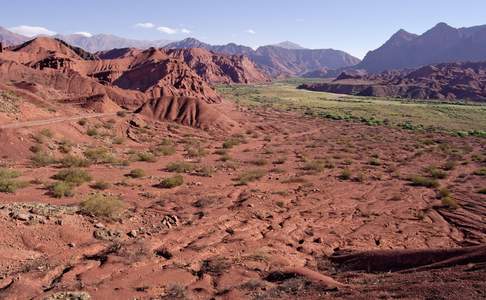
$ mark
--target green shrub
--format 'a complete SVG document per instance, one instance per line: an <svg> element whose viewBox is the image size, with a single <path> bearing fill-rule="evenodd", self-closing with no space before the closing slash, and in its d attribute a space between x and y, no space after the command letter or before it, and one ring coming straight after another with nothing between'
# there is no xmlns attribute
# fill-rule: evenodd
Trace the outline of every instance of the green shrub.
<svg viewBox="0 0 486 300"><path fill-rule="evenodd" d="M127 113L126 111L118 111L117 114L118 117L123 117L121 118L126 117Z"/></svg>
<svg viewBox="0 0 486 300"><path fill-rule="evenodd" d="M479 176L486 176L486 167L483 167L475 171L474 172L473 174Z"/></svg>
<svg viewBox="0 0 486 300"><path fill-rule="evenodd" d="M251 170L241 174L236 178L237 184L238 185L246 185L251 182L256 181L260 179L265 176L266 172L263 170Z"/></svg>
<svg viewBox="0 0 486 300"><path fill-rule="evenodd" d="M129 174L127 174L128 177L135 178L142 178L146 176L145 171L142 169L132 169Z"/></svg>
<svg viewBox="0 0 486 300"><path fill-rule="evenodd" d="M441 199L443 205L446 206L451 209L455 209L459 208L459 206L457 202L454 198L450 196L445 196L447 197L443 197L442 200Z"/></svg>
<svg viewBox="0 0 486 300"><path fill-rule="evenodd" d="M342 170L339 176L338 175L339 179L343 180L347 180L351 179L352 175L351 171L349 169L346 169Z"/></svg>
<svg viewBox="0 0 486 300"><path fill-rule="evenodd" d="M410 181L412 186L419 186L431 188L435 188L439 186L439 184L436 179L420 176L416 175L418 176L413 176L409 178L409 182Z"/></svg>
<svg viewBox="0 0 486 300"><path fill-rule="evenodd" d="M103 181L98 181L91 185L91 188L98 190L105 190L111 187L111 184L107 182Z"/></svg>
<svg viewBox="0 0 486 300"><path fill-rule="evenodd" d="M151 150L153 154L157 155L168 156L172 155L176 153L176 147L172 145L158 145Z"/></svg>
<svg viewBox="0 0 486 300"><path fill-rule="evenodd" d="M124 143L124 141L125 141L123 137L115 137L112 139L112 143L116 145L120 145Z"/></svg>
<svg viewBox="0 0 486 300"><path fill-rule="evenodd" d="M87 119L83 118L84 119L80 119L77 123L81 126L85 126L87 123Z"/></svg>
<svg viewBox="0 0 486 300"><path fill-rule="evenodd" d="M448 174L445 172L433 166L429 166L431 167L427 167L425 170L431 178L438 179L442 179L446 178Z"/></svg>
<svg viewBox="0 0 486 300"><path fill-rule="evenodd" d="M214 171L213 168L212 168L208 166L203 166L195 169L194 174L194 175L204 177L211 177Z"/></svg>
<svg viewBox="0 0 486 300"><path fill-rule="evenodd" d="M147 162L156 162L157 160L154 154L149 152L142 152L137 154L137 159L138 161Z"/></svg>
<svg viewBox="0 0 486 300"><path fill-rule="evenodd" d="M250 163L257 166L265 166L267 163L268 162L264 159L260 159L262 158L258 159L257 159L249 161L249 163Z"/></svg>
<svg viewBox="0 0 486 300"><path fill-rule="evenodd" d="M49 186L48 188L52 196L56 198L70 197L74 196L74 193L73 188L74 188L73 184L67 182L61 181L62 182L57 182L50 185Z"/></svg>
<svg viewBox="0 0 486 300"><path fill-rule="evenodd" d="M90 196L83 201L80 205L82 213L93 216L112 219L118 217L122 213L124 205L122 201L118 198L113 196L109 196L101 194L96 194Z"/></svg>
<svg viewBox="0 0 486 300"><path fill-rule="evenodd" d="M369 162L370 165L375 166L380 166L381 164L380 160L377 158L372 158Z"/></svg>
<svg viewBox="0 0 486 300"><path fill-rule="evenodd" d="M207 155L207 150L203 148L200 144L194 144L192 145L188 145L185 147L186 155L187 157L192 158L199 158Z"/></svg>
<svg viewBox="0 0 486 300"><path fill-rule="evenodd" d="M89 128L86 133L88 136L93 137L98 135L98 132L96 128Z"/></svg>
<svg viewBox="0 0 486 300"><path fill-rule="evenodd" d="M19 171L4 168L0 168L0 179L11 179L16 178L22 175L21 174Z"/></svg>
<svg viewBox="0 0 486 300"><path fill-rule="evenodd" d="M233 148L233 147L245 142L244 137L237 135L235 135L223 142L222 147L224 149L229 149Z"/></svg>
<svg viewBox="0 0 486 300"><path fill-rule="evenodd" d="M80 169L72 168L73 169L69 169L63 170L54 175L52 178L58 180L73 184L74 185L78 186L86 182L88 182L92 180L91 176L85 171Z"/></svg>
<svg viewBox="0 0 486 300"><path fill-rule="evenodd" d="M48 138L52 138L53 136L53 134L51 130L46 128L44 129L42 129L39 133L44 136Z"/></svg>
<svg viewBox="0 0 486 300"><path fill-rule="evenodd" d="M62 166L62 167L66 168L81 167L88 167L92 164L91 163L89 160L71 155L66 155L59 161Z"/></svg>
<svg viewBox="0 0 486 300"><path fill-rule="evenodd" d="M19 189L24 188L28 186L28 183L26 182L14 180L15 179L0 178L0 192L3 193L14 193Z"/></svg>
<svg viewBox="0 0 486 300"><path fill-rule="evenodd" d="M31 161L34 167L44 167L55 163L56 161L52 156L44 152L37 152L31 157Z"/></svg>
<svg viewBox="0 0 486 300"><path fill-rule="evenodd" d="M59 142L59 151L66 154L70 152L71 152L73 145L71 142L65 139L64 139Z"/></svg>
<svg viewBox="0 0 486 300"><path fill-rule="evenodd" d="M449 171L455 169L456 165L457 167L457 162L453 160L449 160L442 166L443 170Z"/></svg>
<svg viewBox="0 0 486 300"><path fill-rule="evenodd" d="M85 151L84 153L85 157L91 161L93 163L99 164L108 163L113 163L117 160L116 159L111 152L107 149L103 147L95 147L97 148L92 148Z"/></svg>
<svg viewBox="0 0 486 300"><path fill-rule="evenodd" d="M319 172L323 171L325 167L325 163L323 161L317 160L309 160L311 161L306 161L302 169L308 171Z"/></svg>
<svg viewBox="0 0 486 300"><path fill-rule="evenodd" d="M285 163L287 159L283 157L275 159L272 163L275 164L283 164Z"/></svg>
<svg viewBox="0 0 486 300"><path fill-rule="evenodd" d="M446 188L443 188L439 189L438 193L438 197L441 199L446 197L450 197L451 195L450 191Z"/></svg>
<svg viewBox="0 0 486 300"><path fill-rule="evenodd" d="M181 175L177 175L175 176L166 178L161 181L158 186L161 188L165 188L168 189L176 187L182 185L184 181L182 176Z"/></svg>
<svg viewBox="0 0 486 300"><path fill-rule="evenodd" d="M173 163L169 163L166 168L168 172L184 173L188 173L194 170L195 168L196 167L192 164L187 162L171 162Z"/></svg>

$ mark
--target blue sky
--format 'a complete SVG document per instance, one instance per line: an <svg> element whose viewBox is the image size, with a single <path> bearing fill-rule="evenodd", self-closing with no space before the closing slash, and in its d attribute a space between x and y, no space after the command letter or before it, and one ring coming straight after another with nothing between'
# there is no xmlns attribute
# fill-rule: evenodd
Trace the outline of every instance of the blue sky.
<svg viewBox="0 0 486 300"><path fill-rule="evenodd" d="M455 27L463 27L486 24L486 0L480 0L348 0L247 0L243 1L221 0L178 0L174 1L156 0L85 0L81 1L59 0L1 0L0 26L26 31L43 31L39 28L22 27L18 26L34 26L41 27L53 32L64 34L77 32L100 33L110 33L124 37L139 39L163 39L178 40L190 36L212 44L234 42L254 47L289 40L310 48L331 48L343 50L362 58L367 51L379 47L395 32L401 28L414 33L422 33L439 22L445 22Z"/></svg>

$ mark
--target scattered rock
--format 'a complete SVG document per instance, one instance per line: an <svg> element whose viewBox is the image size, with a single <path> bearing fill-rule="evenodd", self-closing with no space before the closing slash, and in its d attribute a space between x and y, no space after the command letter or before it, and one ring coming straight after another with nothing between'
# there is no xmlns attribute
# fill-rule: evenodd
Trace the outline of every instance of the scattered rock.
<svg viewBox="0 0 486 300"><path fill-rule="evenodd" d="M52 295L44 299L47 300L91 300L91 296L88 293L84 292L60 292Z"/></svg>
<svg viewBox="0 0 486 300"><path fill-rule="evenodd" d="M121 233L117 231L108 229L106 228L97 228L93 233L93 235L96 239L108 241L112 241L120 238L121 237Z"/></svg>

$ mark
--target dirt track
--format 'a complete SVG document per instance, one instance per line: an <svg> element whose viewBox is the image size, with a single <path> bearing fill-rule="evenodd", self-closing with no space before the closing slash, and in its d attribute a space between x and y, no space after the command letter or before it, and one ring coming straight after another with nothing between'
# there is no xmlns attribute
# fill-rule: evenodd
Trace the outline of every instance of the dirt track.
<svg viewBox="0 0 486 300"><path fill-rule="evenodd" d="M96 113L94 114L85 114L77 116L66 117L62 117L40 120L35 120L31 121L19 122L7 124L1 124L0 129L14 129L32 127L48 125L67 121L71 121L83 119L87 119L103 117L112 116L116 115L116 113Z"/></svg>

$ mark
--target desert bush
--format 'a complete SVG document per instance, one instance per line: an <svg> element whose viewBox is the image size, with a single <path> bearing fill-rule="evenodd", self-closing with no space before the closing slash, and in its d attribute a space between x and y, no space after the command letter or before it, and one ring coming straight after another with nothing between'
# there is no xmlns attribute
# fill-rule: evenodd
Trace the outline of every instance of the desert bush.
<svg viewBox="0 0 486 300"><path fill-rule="evenodd" d="M441 199L446 197L450 197L451 196L451 192L446 188L443 188L439 189L438 193L438 197Z"/></svg>
<svg viewBox="0 0 486 300"><path fill-rule="evenodd" d="M339 179L343 180L347 180L351 179L352 175L352 172L348 169L343 169L338 177L339 177Z"/></svg>
<svg viewBox="0 0 486 300"><path fill-rule="evenodd" d="M93 216L112 219L118 217L122 213L124 205L122 201L118 197L105 195L101 194L93 194L95 195L88 196L80 205L82 213Z"/></svg>
<svg viewBox="0 0 486 300"><path fill-rule="evenodd" d="M319 160L311 160L305 162L303 167L302 168L303 170L315 172L319 172L323 171L325 167L325 163L323 161Z"/></svg>
<svg viewBox="0 0 486 300"><path fill-rule="evenodd" d="M31 161L34 167L44 167L55 163L56 161L52 156L46 153L41 151L36 153L31 157Z"/></svg>
<svg viewBox="0 0 486 300"><path fill-rule="evenodd" d="M193 144L191 145L186 145L185 149L186 153L186 156L192 158L199 158L207 155L207 151L202 145L198 144Z"/></svg>
<svg viewBox="0 0 486 300"><path fill-rule="evenodd" d="M451 196L446 196L441 199L442 204L445 206L446 206L451 209L455 209L459 208L459 206L456 200Z"/></svg>
<svg viewBox="0 0 486 300"><path fill-rule="evenodd" d="M111 184L107 182L103 181L98 181L91 185L91 188L98 190L105 190L109 188L110 188Z"/></svg>
<svg viewBox="0 0 486 300"><path fill-rule="evenodd" d="M125 141L123 137L115 137L112 139L112 143L116 145L120 145L124 143L124 141Z"/></svg>
<svg viewBox="0 0 486 300"><path fill-rule="evenodd" d="M80 119L77 123L81 126L85 126L87 123L87 119L83 118L84 119Z"/></svg>
<svg viewBox="0 0 486 300"><path fill-rule="evenodd" d="M147 152L142 152L137 154L137 159L138 161L147 162L155 162L157 161L156 157L153 153Z"/></svg>
<svg viewBox="0 0 486 300"><path fill-rule="evenodd" d="M126 111L118 111L117 114L118 117L123 117L121 118L126 117L127 113Z"/></svg>
<svg viewBox="0 0 486 300"><path fill-rule="evenodd" d="M51 195L56 198L70 197L74 196L74 188L73 184L67 182L61 181L62 182L57 182L52 184L48 186L48 189Z"/></svg>
<svg viewBox="0 0 486 300"><path fill-rule="evenodd" d="M481 194L486 194L486 188L482 188L478 190L478 193Z"/></svg>
<svg viewBox="0 0 486 300"><path fill-rule="evenodd" d="M204 177L211 177L214 171L214 170L212 167L208 166L203 166L195 169L194 174L194 175Z"/></svg>
<svg viewBox="0 0 486 300"><path fill-rule="evenodd" d="M166 168L168 172L184 173L188 173L194 170L195 168L196 167L192 164L187 162L171 162L173 163L169 163Z"/></svg>
<svg viewBox="0 0 486 300"><path fill-rule="evenodd" d="M454 160L450 160L446 161L442 167L443 170L449 171L455 169L456 165L457 167L457 162Z"/></svg>
<svg viewBox="0 0 486 300"><path fill-rule="evenodd" d="M486 176L486 167L482 167L477 170L473 172L474 175L481 176Z"/></svg>
<svg viewBox="0 0 486 300"><path fill-rule="evenodd" d="M409 178L409 182L410 181L412 186L419 186L431 188L435 188L439 186L439 183L435 179L417 175Z"/></svg>
<svg viewBox="0 0 486 300"><path fill-rule="evenodd" d="M78 186L86 182L88 182L92 180L92 179L89 173L88 173L84 170L73 168L69 169L63 170L54 175L52 178L58 180L62 181Z"/></svg>
<svg viewBox="0 0 486 300"><path fill-rule="evenodd" d="M11 170L3 168L0 168L0 192L5 193L14 193L19 189L28 186L28 183L26 182L16 180L17 177L21 176L21 173L15 170Z"/></svg>
<svg viewBox="0 0 486 300"><path fill-rule="evenodd" d="M15 170L8 169L4 168L0 168L0 179L11 179L16 178L20 176L21 176L21 173L19 171Z"/></svg>
<svg viewBox="0 0 486 300"><path fill-rule="evenodd" d="M426 168L425 169L426 173L432 178L437 179L443 179L447 177L447 173L433 166L431 166Z"/></svg>
<svg viewBox="0 0 486 300"><path fill-rule="evenodd" d="M201 268L201 272L207 274L216 275L214 276L219 276L228 270L231 266L231 262L226 259L223 257L213 257L215 258L208 259L204 261L203 262Z"/></svg>
<svg viewBox="0 0 486 300"><path fill-rule="evenodd" d="M380 160L377 158L373 158L369 161L369 165L376 166L380 166L381 164Z"/></svg>
<svg viewBox="0 0 486 300"><path fill-rule="evenodd" d="M223 142L222 147L224 149L230 149L236 146L246 142L243 136L239 135L234 135L232 136Z"/></svg>
<svg viewBox="0 0 486 300"><path fill-rule="evenodd" d="M249 163L257 166L265 166L268 162L264 159L260 158L258 159L250 160Z"/></svg>
<svg viewBox="0 0 486 300"><path fill-rule="evenodd" d="M181 175L177 175L175 176L166 178L161 181L158 185L158 187L168 189L176 187L182 185L184 181L182 176Z"/></svg>
<svg viewBox="0 0 486 300"><path fill-rule="evenodd" d="M93 137L98 135L99 134L97 129L95 128L89 128L86 133L88 136Z"/></svg>
<svg viewBox="0 0 486 300"><path fill-rule="evenodd" d="M288 160L284 157L281 157L276 159L271 163L276 164L283 164Z"/></svg>
<svg viewBox="0 0 486 300"><path fill-rule="evenodd" d="M173 145L159 145L155 147L150 151L155 155L169 156L176 153L176 147Z"/></svg>
<svg viewBox="0 0 486 300"><path fill-rule="evenodd" d="M262 178L267 173L263 170L258 169L256 170L250 170L245 172L241 174L236 178L237 184L238 185L246 185L251 182L256 181Z"/></svg>
<svg viewBox="0 0 486 300"><path fill-rule="evenodd" d="M142 169L132 169L129 174L127 174L128 177L135 178L142 178L146 176L145 171Z"/></svg>
<svg viewBox="0 0 486 300"><path fill-rule="evenodd" d="M219 159L219 161L226 162L232 160L231 156L228 153L224 153L226 154L221 155Z"/></svg>
<svg viewBox="0 0 486 300"><path fill-rule="evenodd" d="M60 163L62 167L66 168L81 167L88 167L92 164L89 160L72 155L66 155L58 162Z"/></svg>
<svg viewBox="0 0 486 300"><path fill-rule="evenodd" d="M47 138L52 138L53 136L53 134L51 130L46 128L44 129L42 129L39 133L43 136Z"/></svg>
<svg viewBox="0 0 486 300"><path fill-rule="evenodd" d="M116 159L113 155L109 150L109 149L102 147L97 147L95 148L91 148L85 151L84 153L85 157L93 163L99 164L108 163L112 163L116 161Z"/></svg>
<svg viewBox="0 0 486 300"><path fill-rule="evenodd" d="M73 145L70 141L66 139L62 139L59 143L59 151L66 154L70 152L71 152Z"/></svg>

